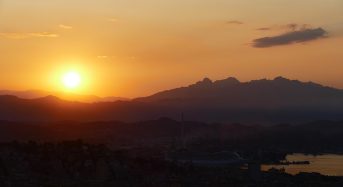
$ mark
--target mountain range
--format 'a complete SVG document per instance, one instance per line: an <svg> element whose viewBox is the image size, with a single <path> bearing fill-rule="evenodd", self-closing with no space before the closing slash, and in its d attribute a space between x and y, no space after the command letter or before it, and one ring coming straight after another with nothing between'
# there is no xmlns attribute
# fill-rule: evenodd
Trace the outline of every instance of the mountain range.
<svg viewBox="0 0 343 187"><path fill-rule="evenodd" d="M301 82L297 80L290 80L282 77L278 77L272 80L263 79L246 82L240 82L235 78L231 77L223 80L214 81L214 82L207 78L192 85L188 86L160 92L148 97L134 99L135 101L150 102L156 102L174 105L192 105L210 107L229 107L250 108L254 107L259 108L268 108L291 107L297 106L301 107L314 105L321 106L339 106L343 104L343 90L327 87L311 82Z"/></svg>
<svg viewBox="0 0 343 187"><path fill-rule="evenodd" d="M16 96L20 98L27 99L35 99L44 97L52 95L68 101L74 101L90 103L99 102L111 102L120 100L125 101L125 100L129 100L128 98L120 97L101 97L93 95L82 95L69 92L51 92L40 90L28 90L22 91L4 90L0 90L0 95L11 95Z"/></svg>
<svg viewBox="0 0 343 187"><path fill-rule="evenodd" d="M127 101L101 102L95 103L72 102L60 99L54 96L49 96L33 99L25 99L14 96L6 95L0 96L0 120L19 121L60 121L65 120L88 121L105 121L109 120L134 121L155 119L162 117L169 117L179 120L182 112L187 119L210 122L239 122L262 123L300 122L325 119L332 120L343 120L343 91L339 89L324 86L311 82L303 82L296 80L290 80L282 77L278 77L272 80L263 79L246 82L241 82L231 77L223 80L213 81L207 78L194 84L184 87L177 88L160 92L150 96L138 98Z"/></svg>

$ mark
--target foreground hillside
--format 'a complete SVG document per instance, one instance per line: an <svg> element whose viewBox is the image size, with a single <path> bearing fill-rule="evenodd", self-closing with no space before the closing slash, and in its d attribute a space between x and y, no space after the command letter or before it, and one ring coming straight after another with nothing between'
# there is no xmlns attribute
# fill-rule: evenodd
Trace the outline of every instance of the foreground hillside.
<svg viewBox="0 0 343 187"><path fill-rule="evenodd" d="M182 122L177 121L166 118L162 118L157 120L144 121L131 123L126 123L117 121L84 123L68 121L49 123L18 122L0 121L0 142L6 142L14 140L19 141L28 141L30 140L43 142L50 141L54 142L58 141L83 139L88 142L99 143L106 143L115 146L155 146L170 147L174 146L179 147L184 144L189 148L198 149L237 150L248 151L269 150L289 152L316 153L343 153L343 121L319 121L298 125L281 124L270 126L235 124L205 123L188 121Z"/></svg>

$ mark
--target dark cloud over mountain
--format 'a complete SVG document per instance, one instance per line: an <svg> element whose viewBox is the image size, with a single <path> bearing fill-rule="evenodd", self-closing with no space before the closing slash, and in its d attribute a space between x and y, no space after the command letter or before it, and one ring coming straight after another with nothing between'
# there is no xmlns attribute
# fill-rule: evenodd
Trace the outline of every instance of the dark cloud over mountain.
<svg viewBox="0 0 343 187"><path fill-rule="evenodd" d="M327 33L327 31L322 28L318 27L320 28L309 29L311 28L306 28L285 33L280 35L255 39L253 42L253 47L262 48L271 47L281 45L286 45L294 43L299 43L313 40L321 38L326 37Z"/></svg>

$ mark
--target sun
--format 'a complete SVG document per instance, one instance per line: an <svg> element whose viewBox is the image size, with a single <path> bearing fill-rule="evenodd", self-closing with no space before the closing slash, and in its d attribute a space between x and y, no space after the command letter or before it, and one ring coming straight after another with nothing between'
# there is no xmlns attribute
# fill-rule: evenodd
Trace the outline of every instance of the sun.
<svg viewBox="0 0 343 187"><path fill-rule="evenodd" d="M66 73L62 76L62 81L64 86L69 89L74 89L78 87L79 85L80 87L81 81L81 77L79 73L75 71L71 71Z"/></svg>

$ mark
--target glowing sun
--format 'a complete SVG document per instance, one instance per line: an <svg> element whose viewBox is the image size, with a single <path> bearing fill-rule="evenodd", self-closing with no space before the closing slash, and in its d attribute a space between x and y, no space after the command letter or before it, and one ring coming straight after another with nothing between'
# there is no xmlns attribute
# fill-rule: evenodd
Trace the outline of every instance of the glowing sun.
<svg viewBox="0 0 343 187"><path fill-rule="evenodd" d="M68 72L62 76L62 81L64 86L69 89L73 89L78 87L80 85L81 81L81 77L79 73L74 71L69 71L71 72Z"/></svg>

